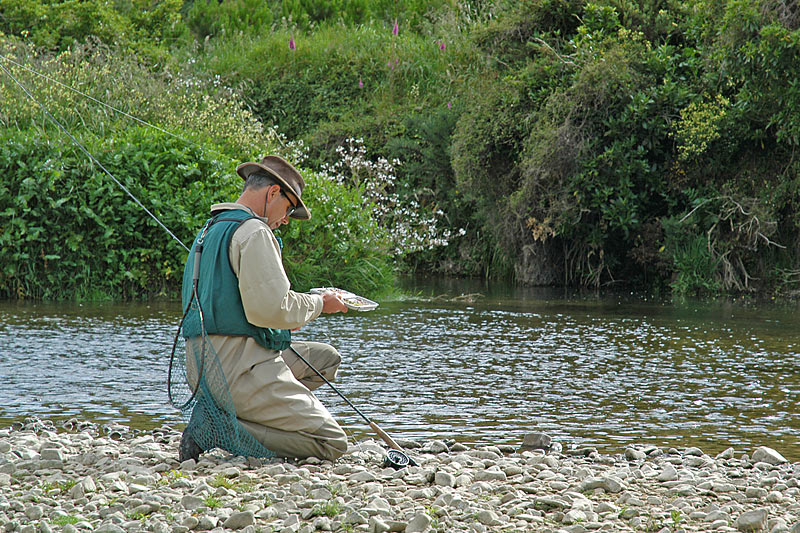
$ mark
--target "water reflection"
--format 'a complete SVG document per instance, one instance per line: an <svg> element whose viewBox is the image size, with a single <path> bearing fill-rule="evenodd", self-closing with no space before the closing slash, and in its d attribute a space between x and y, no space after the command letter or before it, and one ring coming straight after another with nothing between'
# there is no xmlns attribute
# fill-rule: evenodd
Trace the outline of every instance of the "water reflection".
<svg viewBox="0 0 800 533"><path fill-rule="evenodd" d="M476 287L460 288L444 286L423 288L423 297L405 302L384 302L377 311L324 317L295 334L298 339L328 341L339 348L345 360L338 379L342 392L395 437L452 437L465 442L519 443L526 432L545 431L569 445L591 445L614 452L629 442L699 446L711 454L733 445L740 452L761 444L776 448L788 458L800 461L799 417L795 400L800 390L797 362L799 322L795 308L702 304L678 306L628 297L573 297L546 291ZM177 304L141 305L59 305L0 303L0 425L33 414L48 418L79 416L130 423L140 426L180 423L177 413L169 406L164 384L172 335L180 314ZM362 422L333 392L322 387L318 395L354 437L369 435ZM423 299L425 294L458 294L477 291L486 295L472 302Z"/></svg>

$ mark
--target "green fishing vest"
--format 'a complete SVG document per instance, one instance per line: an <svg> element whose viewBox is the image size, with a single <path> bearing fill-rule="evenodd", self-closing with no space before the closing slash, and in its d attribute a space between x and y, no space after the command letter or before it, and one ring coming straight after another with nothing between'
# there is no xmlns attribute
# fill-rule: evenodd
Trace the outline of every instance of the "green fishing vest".
<svg viewBox="0 0 800 533"><path fill-rule="evenodd" d="M247 321L239 291L238 280L229 261L229 247L233 234L243 222L255 217L245 210L233 209L224 211L214 216L207 222L209 226L203 241L198 284L198 295L203 314L204 323L207 334L246 336L252 337L260 345L269 350L283 350L289 347L291 340L291 330L285 330L257 327ZM196 248L203 231L200 231L194 241L184 269L182 292L183 309L191 302L193 268ZM183 328L184 338L201 335L199 311L193 303L184 321Z"/></svg>

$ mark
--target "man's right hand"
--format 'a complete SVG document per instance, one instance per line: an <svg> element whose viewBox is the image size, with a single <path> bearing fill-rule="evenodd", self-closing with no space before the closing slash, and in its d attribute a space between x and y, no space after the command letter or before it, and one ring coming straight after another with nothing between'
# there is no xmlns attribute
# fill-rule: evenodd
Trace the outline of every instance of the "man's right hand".
<svg viewBox="0 0 800 533"><path fill-rule="evenodd" d="M322 294L323 304L322 313L331 313L342 312L346 313L348 309L340 296L333 292L326 292Z"/></svg>

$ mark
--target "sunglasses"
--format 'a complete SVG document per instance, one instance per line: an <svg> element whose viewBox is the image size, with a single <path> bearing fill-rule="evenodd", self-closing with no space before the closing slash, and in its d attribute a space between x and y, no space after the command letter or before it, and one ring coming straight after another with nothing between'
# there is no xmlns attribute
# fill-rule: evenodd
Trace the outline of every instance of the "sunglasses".
<svg viewBox="0 0 800 533"><path fill-rule="evenodd" d="M297 210L298 206L292 202L291 198L281 189L280 194L284 196L286 198L290 205L287 209L285 217L289 217Z"/></svg>

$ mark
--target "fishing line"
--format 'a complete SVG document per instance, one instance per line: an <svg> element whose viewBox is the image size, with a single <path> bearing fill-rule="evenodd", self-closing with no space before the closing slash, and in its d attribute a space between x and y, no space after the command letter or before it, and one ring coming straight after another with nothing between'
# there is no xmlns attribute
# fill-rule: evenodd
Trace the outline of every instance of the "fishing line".
<svg viewBox="0 0 800 533"><path fill-rule="evenodd" d="M42 103L38 101L28 89L18 80L14 77L4 65L0 63L0 69L19 86L29 99L38 105L52 122L75 143L78 147L89 159L106 173L112 180L152 218L176 241L188 252L189 248L147 208L115 177L57 120Z"/></svg>

